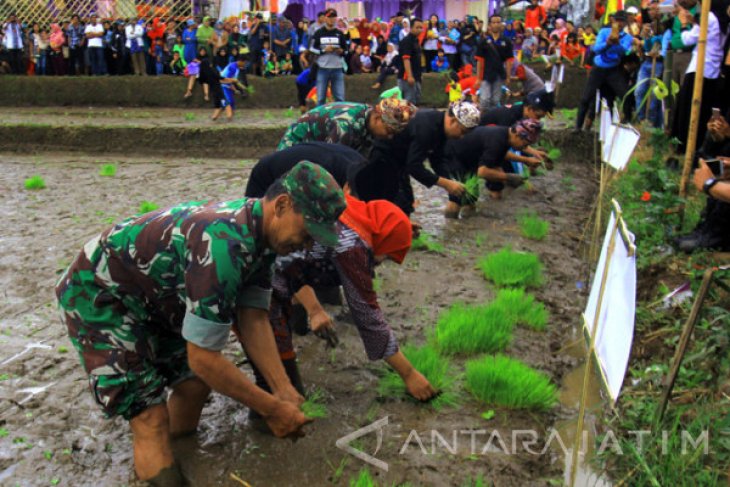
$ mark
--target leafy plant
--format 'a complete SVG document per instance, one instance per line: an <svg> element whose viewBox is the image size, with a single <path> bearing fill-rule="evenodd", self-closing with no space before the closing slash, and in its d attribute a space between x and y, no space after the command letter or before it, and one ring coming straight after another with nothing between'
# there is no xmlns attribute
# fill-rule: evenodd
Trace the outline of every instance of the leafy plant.
<svg viewBox="0 0 730 487"><path fill-rule="evenodd" d="M480 192L480 187L481 179L475 174L468 176L463 182L466 188L466 192L462 197L461 203L466 206L473 205L478 201Z"/></svg>
<svg viewBox="0 0 730 487"><path fill-rule="evenodd" d="M349 487L378 487L377 483L370 472L367 468L362 468L358 473L357 477L349 480Z"/></svg>
<svg viewBox="0 0 730 487"><path fill-rule="evenodd" d="M460 303L456 303L440 316L437 323L434 338L439 349L446 354L459 354L492 353L504 350L511 343L512 337L513 322L509 320L505 312L499 307L487 305L467 307Z"/></svg>
<svg viewBox="0 0 730 487"><path fill-rule="evenodd" d="M46 184L43 178L39 175L34 175L29 178L25 179L24 184L25 188L29 190L37 190L46 188Z"/></svg>
<svg viewBox="0 0 730 487"><path fill-rule="evenodd" d="M324 396L323 392L321 390L317 389L309 395L305 401L301 406L301 410L306 417L312 419L324 418L328 416L327 407L323 404Z"/></svg>
<svg viewBox="0 0 730 487"><path fill-rule="evenodd" d="M542 272L542 264L536 254L527 252L514 252L508 246L499 251L488 255L484 257L479 261L478 265L484 274L485 278L493 282L498 286L507 287L537 287L541 285L543 281Z"/></svg>
<svg viewBox="0 0 730 487"><path fill-rule="evenodd" d="M562 153L561 149L554 147L550 148L547 152L547 156L550 160L555 161L559 160L562 155Z"/></svg>
<svg viewBox="0 0 730 487"><path fill-rule="evenodd" d="M473 478L469 477L462 483L460 487L488 487L490 485L486 479L481 474Z"/></svg>
<svg viewBox="0 0 730 487"><path fill-rule="evenodd" d="M496 299L490 305L494 307L500 308L511 322L515 324L523 324L540 331L544 330L547 324L549 314L544 304L536 300L534 296L520 288L511 289L507 288L499 291Z"/></svg>
<svg viewBox="0 0 730 487"><path fill-rule="evenodd" d="M402 348L402 352L416 370L418 370L440 394L427 403L432 407L437 410L458 405L459 401L459 396L456 390L456 375L449 359L439 354L437 349L430 345L418 347L408 344ZM404 396L411 397L407 392L405 384L400 376L394 370L390 370L379 380L378 391L381 396Z"/></svg>
<svg viewBox="0 0 730 487"><path fill-rule="evenodd" d="M519 361L503 355L485 357L467 362L466 367L466 387L476 398L488 404L492 404L515 409L526 409L545 410L550 408L557 403L558 390L546 375Z"/></svg>
<svg viewBox="0 0 730 487"><path fill-rule="evenodd" d="M532 212L525 212L518 217L518 222L520 226L522 235L529 239L538 241L542 240L546 237L549 230L549 222L538 217L536 213Z"/></svg>
<svg viewBox="0 0 730 487"><path fill-rule="evenodd" d="M191 122L196 120L196 114L191 112L187 112L189 113L185 113L184 117L186 121Z"/></svg>
<svg viewBox="0 0 730 487"><path fill-rule="evenodd" d="M419 236L412 240L411 250L417 251L421 250L429 252L440 253L444 252L444 246L434 240L432 236L425 233L421 232Z"/></svg>
<svg viewBox="0 0 730 487"><path fill-rule="evenodd" d="M117 166L114 164L106 164L102 165L99 171L99 175L105 177L112 177L116 175L117 170Z"/></svg>
<svg viewBox="0 0 730 487"><path fill-rule="evenodd" d="M284 116L287 118L293 118L295 117L295 113L292 107L290 107L285 111Z"/></svg>
<svg viewBox="0 0 730 487"><path fill-rule="evenodd" d="M159 205L153 202L147 201L142 201L139 208L139 213L143 213L142 214L150 212L158 209Z"/></svg>

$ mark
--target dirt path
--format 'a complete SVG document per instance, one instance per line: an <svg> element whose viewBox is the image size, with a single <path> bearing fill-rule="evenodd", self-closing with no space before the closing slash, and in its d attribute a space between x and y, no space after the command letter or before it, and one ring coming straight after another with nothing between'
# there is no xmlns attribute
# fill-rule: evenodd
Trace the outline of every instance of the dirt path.
<svg viewBox="0 0 730 487"><path fill-rule="evenodd" d="M105 158L50 155L32 157L0 156L0 214L5 230L0 235L0 374L0 427L8 434L0 438L0 485L122 485L131 483L131 448L127 424L123 420L103 421L88 392L85 377L58 317L53 298L54 281L88 239L114 221L137 212L141 201L152 201L162 206L188 200L240 198L250 166L244 161L216 160L164 160L122 159L116 177L103 179L97 172ZM545 485L562 477L562 460L553 451L541 456L496 453L480 454L487 437L477 437L477 455L471 454L468 436L461 436L455 455L440 447L434 454L424 455L416 444L403 445L411 429L422 433L430 453L430 431L435 428L450 442L452 430L498 430L509 447L512 429L534 429L541 433L572 414L572 407L560 406L543 415L496 409L496 417L487 423L479 415L487 408L467 399L460 409L437 413L411 402L378 399L375 389L384 365L368 362L355 329L339 317L342 346L331 354L314 336L295 337L306 385L324 389L330 416L313 424L307 437L295 443L273 439L249 427L246 408L216 394L205 408L199 435L176 444L177 454L195 485L241 485L229 479L232 471L254 486L342 485L365 464L334 447L338 438L387 415L389 423L378 457L390 464L389 472L377 474L388 483L409 481L414 485L460 485L466 477L482 474L497 486ZM415 216L446 248L444 255L413 252L402 267L387 264L378 272L383 279L380 301L400 341L422 343L438 314L453 302L480 303L493 298L494 291L473 268L479 256L507 245L539 253L546 267L547 283L535 294L548 305L552 317L545 333L518 328L509 354L549 373L558 384L577 362L563 348L574 338L586 294L580 283L585 274L577 242L594 195L593 168L567 153L555 171L533 181L539 192L529 195L521 188L499 203L481 199L475 217L446 223L440 214L446 199L438 189L426 190L414 183L421 204ZM542 242L527 241L519 233L515 215L525 206L551 222L550 236ZM40 173L49 187L34 192L23 190L23 178ZM240 349L231 342L224 353L235 362L244 361ZM360 444L367 452L375 450L369 436Z"/></svg>

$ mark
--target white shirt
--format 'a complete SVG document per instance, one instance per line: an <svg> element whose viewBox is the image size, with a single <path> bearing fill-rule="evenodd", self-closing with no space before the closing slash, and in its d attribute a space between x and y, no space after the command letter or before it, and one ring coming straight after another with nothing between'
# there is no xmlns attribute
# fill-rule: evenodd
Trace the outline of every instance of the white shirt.
<svg viewBox="0 0 730 487"><path fill-rule="evenodd" d="M723 57L723 48L725 39L720 29L719 22L714 13L710 12L709 17L707 38L705 54L704 77L708 79L715 79L719 78ZM687 69L686 73L695 73L697 66L698 41L700 32L700 24L695 24L691 30L682 32L681 37L685 46L690 46L695 45L692 55L691 61Z"/></svg>
<svg viewBox="0 0 730 487"><path fill-rule="evenodd" d="M102 24L98 23L94 25L90 24L85 27L85 34L104 34L104 28ZM87 47L92 48L103 48L103 37L95 37L93 38L87 38Z"/></svg>
<svg viewBox="0 0 730 487"><path fill-rule="evenodd" d="M22 49L23 47L22 31L19 24L17 22L14 24L9 23L5 24L5 36L3 40L3 45L7 50L14 49Z"/></svg>
<svg viewBox="0 0 730 487"><path fill-rule="evenodd" d="M142 26L138 24L132 25L130 24L125 27L125 31L126 37L125 46L127 49L131 49L131 39L137 39L138 44L141 46L142 42L141 38L144 34L144 30Z"/></svg>

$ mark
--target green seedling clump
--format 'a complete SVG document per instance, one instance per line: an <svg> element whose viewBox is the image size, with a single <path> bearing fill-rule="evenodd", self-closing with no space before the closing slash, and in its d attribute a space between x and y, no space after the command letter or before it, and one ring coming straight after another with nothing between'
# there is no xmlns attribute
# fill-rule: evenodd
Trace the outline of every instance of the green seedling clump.
<svg viewBox="0 0 730 487"><path fill-rule="evenodd" d="M550 148L547 153L547 157L554 162L560 159L562 152L559 148Z"/></svg>
<svg viewBox="0 0 730 487"><path fill-rule="evenodd" d="M478 265L487 279L502 287L537 287L541 285L543 280L542 275L542 265L537 255L533 253L525 252L514 252L508 246L495 253L491 254L484 257L479 261Z"/></svg>
<svg viewBox="0 0 730 487"><path fill-rule="evenodd" d="M44 189L46 186L44 179L39 175L34 175L29 178L25 179L24 184L25 188L29 190L35 190Z"/></svg>
<svg viewBox="0 0 730 487"><path fill-rule="evenodd" d="M105 177L112 177L116 175L117 170L117 166L114 164L105 164L100 168L99 175Z"/></svg>
<svg viewBox="0 0 730 487"><path fill-rule="evenodd" d="M546 375L517 360L501 355L485 357L467 362L466 367L466 387L476 398L488 404L497 405L514 409L523 409L546 410L557 404L557 388Z"/></svg>
<svg viewBox="0 0 730 487"><path fill-rule="evenodd" d="M421 232L421 234L416 238L412 240L412 245L410 249L416 251L421 250L429 252L440 253L444 252L444 246L433 239L433 237L425 233Z"/></svg>
<svg viewBox="0 0 730 487"><path fill-rule="evenodd" d="M480 192L480 178L475 174L467 177L467 179L463 182L466 188L466 192L462 198L462 205L474 205L478 201Z"/></svg>
<svg viewBox="0 0 730 487"><path fill-rule="evenodd" d="M349 487L378 487L378 483L377 483L368 469L364 468L358 472L357 478L350 479L349 483Z"/></svg>
<svg viewBox="0 0 730 487"><path fill-rule="evenodd" d="M482 475L480 475L473 478L469 477L462 483L460 487L489 487L490 484L486 481Z"/></svg>
<svg viewBox="0 0 730 487"><path fill-rule="evenodd" d="M184 115L186 121L194 121L196 118L196 114L194 113L189 112Z"/></svg>
<svg viewBox="0 0 730 487"><path fill-rule="evenodd" d="M458 405L459 397L456 391L456 375L449 359L439 354L437 349L430 345L418 347L408 344L401 349L403 353L413 366L417 370L430 382L434 389L440 394L427 403L436 410ZM386 397L404 396L408 395L405 384L402 379L395 371L389 370L385 376L381 378L378 388L379 395Z"/></svg>
<svg viewBox="0 0 730 487"><path fill-rule="evenodd" d="M539 241L544 239L548 233L549 229L549 222L540 218L535 213L531 212L529 213L525 213L518 218L518 222L520 226L522 235L530 239Z"/></svg>
<svg viewBox="0 0 730 487"><path fill-rule="evenodd" d="M467 307L457 302L439 317L434 338L440 350L447 354L493 353L504 350L511 342L512 336L513 323L501 308L489 305Z"/></svg>
<svg viewBox="0 0 730 487"><path fill-rule="evenodd" d="M140 204L139 211L140 213L144 214L158 209L160 207L156 203L148 201L144 201Z"/></svg>
<svg viewBox="0 0 730 487"><path fill-rule="evenodd" d="M301 409L305 417L312 419L324 418L328 416L328 412L326 407L323 403L324 395L321 390L316 390L308 396L305 402L301 405Z"/></svg>
<svg viewBox="0 0 730 487"><path fill-rule="evenodd" d="M490 305L501 309L512 323L517 324L523 324L540 331L544 330L548 320L549 314L543 303L536 300L533 294L527 293L522 288L507 288L499 291L496 299Z"/></svg>

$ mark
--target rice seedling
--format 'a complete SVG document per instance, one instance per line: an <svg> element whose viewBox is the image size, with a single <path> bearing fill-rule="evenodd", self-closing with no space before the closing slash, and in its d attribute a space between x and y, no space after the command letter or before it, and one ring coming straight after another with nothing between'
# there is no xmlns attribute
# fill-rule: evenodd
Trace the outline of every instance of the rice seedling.
<svg viewBox="0 0 730 487"><path fill-rule="evenodd" d="M547 157L551 160L555 162L556 161L562 156L562 152L561 149L553 147L549 149L547 153Z"/></svg>
<svg viewBox="0 0 730 487"><path fill-rule="evenodd" d="M372 285L373 291L378 292L382 289L383 280L382 277L375 276L372 280Z"/></svg>
<svg viewBox="0 0 730 487"><path fill-rule="evenodd" d="M422 232L418 237L413 239L412 242L411 250L418 251L420 250L428 252L441 253L445 250L443 245L435 241L432 236Z"/></svg>
<svg viewBox="0 0 730 487"><path fill-rule="evenodd" d="M114 177L116 174L117 170L117 166L114 164L106 164L102 165L99 171L99 175L105 177Z"/></svg>
<svg viewBox="0 0 730 487"><path fill-rule="evenodd" d="M533 253L525 252L514 252L508 246L499 251L488 255L482 258L478 263L479 268L481 269L486 279L490 280L500 287L537 287L541 285L543 280L542 273L542 265L537 255Z"/></svg>
<svg viewBox="0 0 730 487"><path fill-rule="evenodd" d="M461 487L489 487L490 484L484 479L483 475L479 475L473 478L469 476L461 485Z"/></svg>
<svg viewBox="0 0 730 487"><path fill-rule="evenodd" d="M264 119L268 120L272 120L274 119L274 115L269 111L266 111L264 114Z"/></svg>
<svg viewBox="0 0 730 487"><path fill-rule="evenodd" d="M536 300L533 294L527 293L521 288L507 288L499 291L497 297L490 305L501 309L513 324L524 324L536 330L541 331L545 329L549 314L543 303Z"/></svg>
<svg viewBox="0 0 730 487"><path fill-rule="evenodd" d="M255 89L253 85L249 85L245 87L249 94L253 94L255 93Z"/></svg>
<svg viewBox="0 0 730 487"><path fill-rule="evenodd" d="M153 202L147 201L142 201L139 208L139 213L143 213L142 214L150 212L158 209L159 205Z"/></svg>
<svg viewBox="0 0 730 487"><path fill-rule="evenodd" d="M191 122L196 120L196 114L191 112L187 112L189 113L185 113L184 117L186 121Z"/></svg>
<svg viewBox="0 0 730 487"><path fill-rule="evenodd" d="M296 116L292 106L285 111L284 116L287 118L293 118Z"/></svg>
<svg viewBox="0 0 730 487"><path fill-rule="evenodd" d="M46 184L43 178L39 175L34 175L29 178L25 179L24 184L25 188L29 190L37 190L46 188Z"/></svg>
<svg viewBox="0 0 730 487"><path fill-rule="evenodd" d="M548 409L557 403L557 388L544 373L538 371L519 361L503 355L485 357L467 362L466 367L466 388L478 399L485 403L507 407L513 409L523 409L544 410Z"/></svg>
<svg viewBox="0 0 730 487"><path fill-rule="evenodd" d="M504 350L511 343L513 324L501 307L487 305L467 307L460 303L456 303L440 316L437 323L434 338L439 349L446 354L459 354L492 353Z"/></svg>
<svg viewBox="0 0 730 487"><path fill-rule="evenodd" d="M327 407L323 404L324 396L323 392L318 389L309 394L305 402L300 406L303 413L307 418L314 419L324 418L328 416Z"/></svg>
<svg viewBox="0 0 730 487"><path fill-rule="evenodd" d="M486 237L484 234L480 233L476 235L475 241L475 245L478 247L484 246L483 245L486 239Z"/></svg>
<svg viewBox="0 0 730 487"><path fill-rule="evenodd" d="M424 376L439 393L435 398L428 402L429 406L436 410L440 410L446 407L453 407L459 405L459 395L456 389L456 374L449 359L439 354L437 349L430 345L418 347L408 344L401 348L403 353L413 366L417 370ZM405 396L411 398L401 377L394 370L390 370L380 380L378 387L378 393L382 396L388 397Z"/></svg>
<svg viewBox="0 0 730 487"><path fill-rule="evenodd" d="M549 230L549 222L538 217L536 213L532 212L526 212L518 217L518 222L523 236L530 239L539 241L544 239L547 235Z"/></svg>
<svg viewBox="0 0 730 487"><path fill-rule="evenodd" d="M370 472L367 468L362 468L358 473L357 477L353 479L351 478L349 482L349 487L378 487L378 484L375 480Z"/></svg>
<svg viewBox="0 0 730 487"><path fill-rule="evenodd" d="M463 182L466 188L466 192L462 197L461 205L474 205L478 201L480 192L480 185L481 179L475 174L468 176Z"/></svg>

